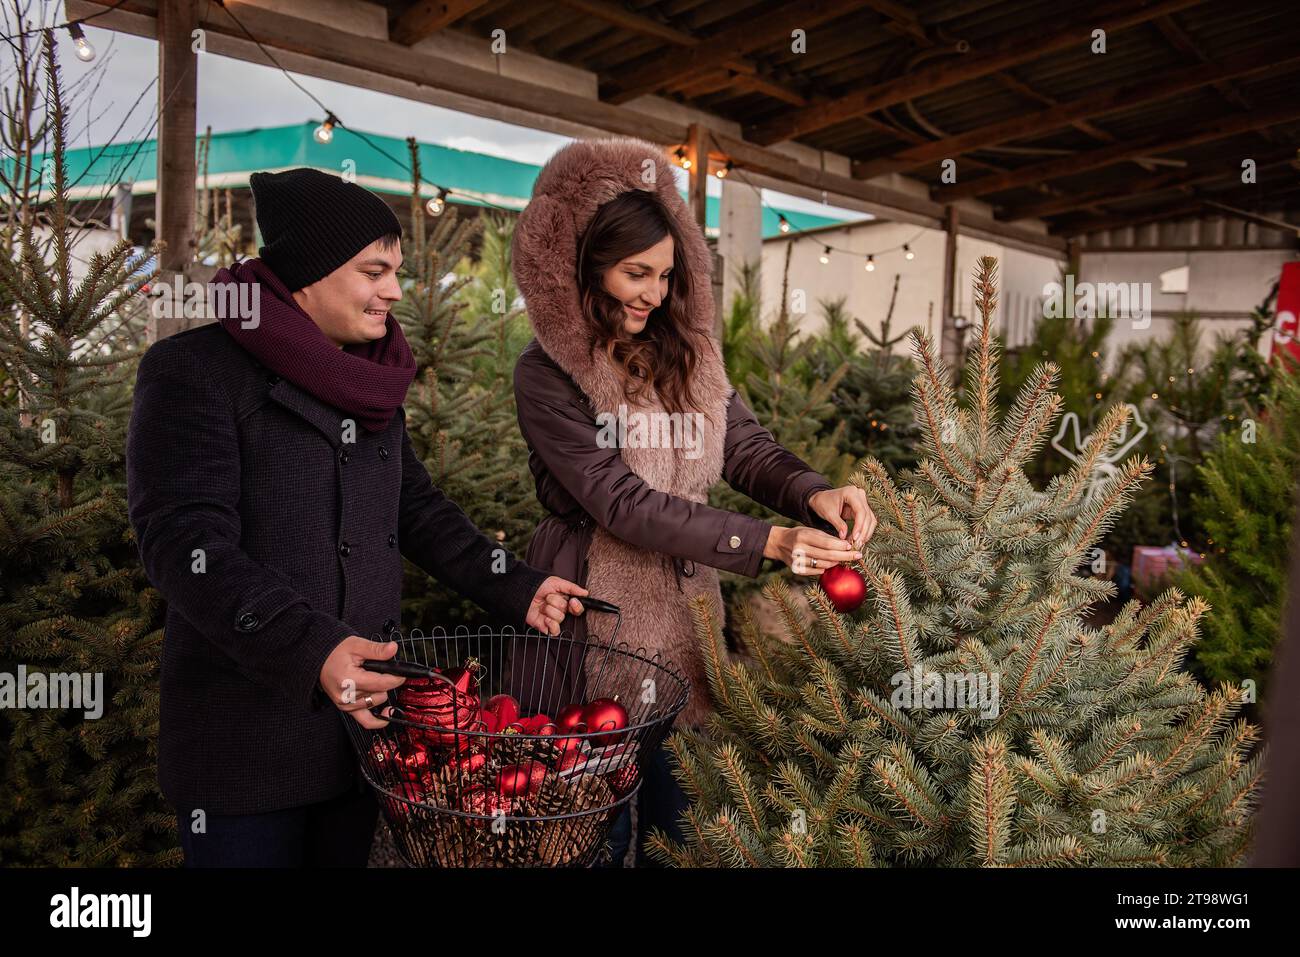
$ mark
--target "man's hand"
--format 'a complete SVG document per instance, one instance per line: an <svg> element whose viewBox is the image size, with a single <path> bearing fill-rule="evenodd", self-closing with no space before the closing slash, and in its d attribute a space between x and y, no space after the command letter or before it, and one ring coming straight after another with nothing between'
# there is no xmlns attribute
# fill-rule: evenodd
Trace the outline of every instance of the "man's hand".
<svg viewBox="0 0 1300 957"><path fill-rule="evenodd" d="M319 679L321 688L339 710L350 713L353 718L366 729L384 728L389 722L372 714L369 709L380 705L387 700L389 691L398 687L406 680L401 676L381 674L365 670L361 665L369 659L386 660L394 657L398 649L397 642L378 643L353 635L340 642L325 660Z"/></svg>
<svg viewBox="0 0 1300 957"><path fill-rule="evenodd" d="M584 608L580 602L569 596L587 596L589 591L576 584L556 576L551 576L544 581L533 598L525 622L531 627L546 635L554 636L558 635L567 610L571 614L578 615L583 613Z"/></svg>
<svg viewBox="0 0 1300 957"><path fill-rule="evenodd" d="M871 539L877 525L877 519L867 502L865 492L857 486L847 485L838 488L819 491L809 499L809 507L833 526L841 539L847 538L848 528L845 519L853 519L853 536L850 543L853 548L860 549Z"/></svg>

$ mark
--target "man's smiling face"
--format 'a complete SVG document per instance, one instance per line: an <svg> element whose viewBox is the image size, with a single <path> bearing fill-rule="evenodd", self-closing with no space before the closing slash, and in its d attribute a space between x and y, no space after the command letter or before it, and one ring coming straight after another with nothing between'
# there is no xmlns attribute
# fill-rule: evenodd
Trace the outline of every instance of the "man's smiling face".
<svg viewBox="0 0 1300 957"><path fill-rule="evenodd" d="M377 340L386 335L386 319L391 306L402 298L402 294L397 275L403 260L400 244L395 238L384 237L371 243L346 263L318 281L291 293L295 300L334 344L340 347Z"/></svg>

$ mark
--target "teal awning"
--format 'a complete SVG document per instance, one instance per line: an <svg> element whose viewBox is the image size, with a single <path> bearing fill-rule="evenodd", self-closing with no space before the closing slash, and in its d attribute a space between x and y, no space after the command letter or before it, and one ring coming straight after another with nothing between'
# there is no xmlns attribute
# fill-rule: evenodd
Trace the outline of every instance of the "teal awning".
<svg viewBox="0 0 1300 957"><path fill-rule="evenodd" d="M357 183L382 194L409 195L408 148L405 139L336 127L331 143L319 144L313 136L318 120L300 124L211 134L208 161L208 186L215 188L247 188L251 172L308 166L335 173L354 172ZM423 178L453 191L450 201L473 205L493 205L519 211L526 205L540 166L429 143L418 144ZM68 150L67 169L73 199L101 197L119 183L130 183L134 195L147 195L156 192L157 141L147 140ZM763 238L779 235L779 211L796 231L848 221L783 209L762 209ZM706 230L716 232L720 218L720 199L709 196L706 209ZM434 188L425 183L421 194L433 196Z"/></svg>

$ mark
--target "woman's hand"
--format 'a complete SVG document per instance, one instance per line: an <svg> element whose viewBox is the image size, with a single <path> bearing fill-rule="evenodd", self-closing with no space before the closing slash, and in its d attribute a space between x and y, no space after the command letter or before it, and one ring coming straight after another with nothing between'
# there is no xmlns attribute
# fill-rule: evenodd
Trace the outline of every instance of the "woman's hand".
<svg viewBox="0 0 1300 957"><path fill-rule="evenodd" d="M551 576L544 581L533 598L526 617L526 623L543 634L554 636L558 635L567 610L571 614L578 615L583 613L584 607L577 599L569 596L585 596L589 594L585 588L557 576Z"/></svg>
<svg viewBox="0 0 1300 957"><path fill-rule="evenodd" d="M849 542L805 526L790 527L772 526L764 552L764 557L779 560L787 564L796 574L818 577L828 568L845 562L858 560L862 553L852 549Z"/></svg>
<svg viewBox="0 0 1300 957"><path fill-rule="evenodd" d="M809 500L809 508L834 526L841 539L847 539L848 529L845 519L852 519L853 527L852 547L860 549L870 540L877 526L877 519L867 502L864 491L857 486L847 485L842 487L816 492Z"/></svg>

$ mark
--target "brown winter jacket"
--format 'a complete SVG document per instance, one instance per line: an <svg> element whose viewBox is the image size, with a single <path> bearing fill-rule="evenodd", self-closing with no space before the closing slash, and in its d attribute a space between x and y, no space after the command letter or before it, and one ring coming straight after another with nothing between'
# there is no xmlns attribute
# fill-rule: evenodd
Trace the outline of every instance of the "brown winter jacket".
<svg viewBox="0 0 1300 957"><path fill-rule="evenodd" d="M807 509L810 496L832 484L776 442L727 381L713 330L710 256L699 228L690 218L662 149L638 139L578 141L559 151L539 174L530 204L517 223L513 243L513 266L536 336L523 351L514 370L518 414L540 503L551 513L536 530L527 554L527 564L579 583L623 608L618 640L660 654L684 672L690 682L691 701L677 724L699 725L711 709L690 615L690 600L698 594L712 597L716 616L723 616L716 570L757 576L771 525L753 517L708 506L707 489L720 478L759 503L801 523L834 533L832 527ZM700 357L693 388L706 422L703 454L688 459L681 450L600 447L596 414L622 402L621 378L594 344L577 302L576 244L600 205L631 188L656 188L683 236L692 289L689 313L695 328L709 338L711 349ZM581 663L557 651L546 684L558 681L566 686L561 700L584 701ZM614 622L607 616L589 611L566 625L576 638L608 638ZM641 181L647 158L655 163L657 188ZM662 408L652 395L644 408Z"/></svg>

